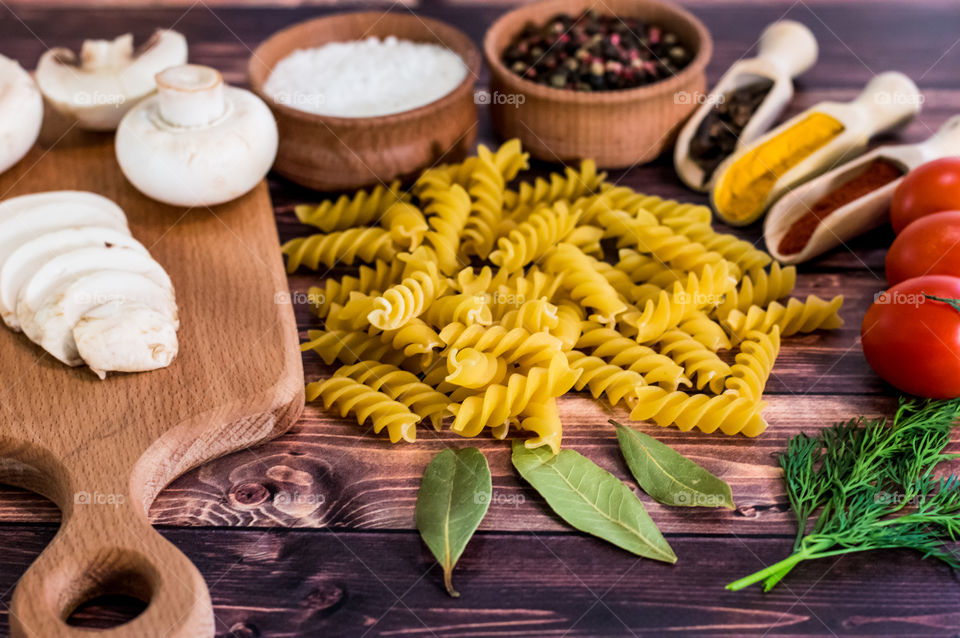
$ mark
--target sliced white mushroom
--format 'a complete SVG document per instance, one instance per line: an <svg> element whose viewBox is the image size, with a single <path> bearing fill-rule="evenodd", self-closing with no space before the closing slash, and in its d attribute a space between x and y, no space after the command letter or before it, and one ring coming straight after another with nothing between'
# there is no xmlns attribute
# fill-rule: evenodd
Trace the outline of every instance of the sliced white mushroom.
<svg viewBox="0 0 960 638"><path fill-rule="evenodd" d="M139 372L153 370L168 366L178 353L177 325L165 314L146 304L117 300L100 305L83 313L73 329L73 337L79 357L103 380L109 371L126 372Z"/></svg>
<svg viewBox="0 0 960 638"><path fill-rule="evenodd" d="M134 51L132 34L125 34L113 40L88 40L83 43L79 63L73 51L63 48L50 49L40 58L36 72L37 83L46 98L56 110L76 120L80 127L88 130L113 131L127 112L156 88L155 75L167 68L185 63L187 59L187 45L185 37L172 30L158 30L139 52Z"/></svg>
<svg viewBox="0 0 960 638"><path fill-rule="evenodd" d="M78 352L73 333L74 328L82 316L93 308L113 301L142 304L163 315L175 331L178 326L176 304L171 290L137 273L115 270L100 270L65 281L35 312L31 330L28 334L32 340L66 365L79 365L84 362Z"/></svg>
<svg viewBox="0 0 960 638"><path fill-rule="evenodd" d="M118 127L115 146L118 161L127 179L144 194L159 201L178 206L211 206L237 198L255 187L270 169L276 156L278 135L276 123L268 107L256 96L248 91L224 85L220 74L212 68L194 65L184 65L168 69L157 76L158 94L143 101L129 112Z"/></svg>
<svg viewBox="0 0 960 638"><path fill-rule="evenodd" d="M103 226L88 226L84 227L73 227L42 234L22 244L7 256L5 261L0 254L0 315L5 323L12 329L19 330L19 323L15 314L17 298L24 283L42 266L56 256L82 248L102 246L107 247L114 246L133 249L147 254L147 250L126 231Z"/></svg>
<svg viewBox="0 0 960 638"><path fill-rule="evenodd" d="M83 191L62 190L37 193L10 198L0 202L0 222L24 212L33 212L38 218L47 216L62 208L70 208L76 214L92 211L98 211L109 214L126 225L126 216L122 209L110 199L91 192Z"/></svg>
<svg viewBox="0 0 960 638"><path fill-rule="evenodd" d="M43 103L41 95L31 76L15 61L0 55L0 173L4 172L18 162L33 146L40 132L43 116Z"/></svg>
<svg viewBox="0 0 960 638"><path fill-rule="evenodd" d="M55 257L47 262L30 277L22 287L17 300L16 314L22 330L32 340L38 343L43 329L35 314L64 289L70 282L83 276L105 270L123 271L142 275L172 293L172 283L163 268L148 255L134 249L117 247L95 247L78 249Z"/></svg>

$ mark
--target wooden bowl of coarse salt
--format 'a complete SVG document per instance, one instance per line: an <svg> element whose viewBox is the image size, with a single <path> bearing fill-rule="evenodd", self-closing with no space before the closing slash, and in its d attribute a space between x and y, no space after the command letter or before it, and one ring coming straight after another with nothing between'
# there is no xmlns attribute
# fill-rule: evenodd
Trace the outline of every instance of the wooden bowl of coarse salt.
<svg viewBox="0 0 960 638"><path fill-rule="evenodd" d="M279 149L273 169L281 175L307 187L325 191L354 189L409 176L442 160L454 160L466 154L476 139L477 113L473 89L480 67L480 53L465 34L445 23L405 13L363 12L334 15L300 23L274 34L253 52L248 69L251 88L271 107L279 126Z"/></svg>
<svg viewBox="0 0 960 638"><path fill-rule="evenodd" d="M706 90L705 69L712 53L712 40L705 26L691 14L672 3L650 0L546 0L526 4L503 15L488 29L484 42L484 54L491 73L491 115L496 131L505 139L519 137L527 151L538 158L553 162L592 158L603 168L624 168L652 160L673 142L680 126L698 105ZM577 16L587 9L604 16L615 16L613 22L626 27L628 20L655 27L658 31L673 34L692 56L683 67L656 81L632 88L585 91L556 88L522 77L504 63L505 54L530 25L544 27L561 15ZM538 61L545 61L550 52L544 52ZM628 36L636 33L632 28L626 30ZM569 30L561 29L561 36L566 36ZM609 63L609 59L600 59L600 64ZM651 44L640 46L652 51Z"/></svg>

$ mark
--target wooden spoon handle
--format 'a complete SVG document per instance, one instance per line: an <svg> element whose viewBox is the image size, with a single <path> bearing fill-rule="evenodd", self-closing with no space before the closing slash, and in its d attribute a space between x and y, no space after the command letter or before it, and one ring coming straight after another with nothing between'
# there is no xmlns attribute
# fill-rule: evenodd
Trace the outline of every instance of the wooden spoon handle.
<svg viewBox="0 0 960 638"><path fill-rule="evenodd" d="M76 492L73 504L63 508L63 521L58 534L21 579L13 596L10 617L12 635L18 637L95 638L99 636L114 638L190 638L214 636L213 608L203 577L187 557L158 533L148 521L141 503L132 501L125 493ZM146 610L128 623L99 632L68 625L65 621L81 603L105 594L125 594L147 602Z"/></svg>

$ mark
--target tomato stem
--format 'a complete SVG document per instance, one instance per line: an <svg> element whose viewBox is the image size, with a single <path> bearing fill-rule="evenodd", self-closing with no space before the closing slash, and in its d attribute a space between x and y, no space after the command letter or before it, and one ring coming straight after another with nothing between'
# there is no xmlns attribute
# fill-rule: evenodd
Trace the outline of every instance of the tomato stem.
<svg viewBox="0 0 960 638"><path fill-rule="evenodd" d="M938 301L949 304L953 308L958 312L960 312L960 299L956 299L936 296L923 293L925 298L932 300Z"/></svg>

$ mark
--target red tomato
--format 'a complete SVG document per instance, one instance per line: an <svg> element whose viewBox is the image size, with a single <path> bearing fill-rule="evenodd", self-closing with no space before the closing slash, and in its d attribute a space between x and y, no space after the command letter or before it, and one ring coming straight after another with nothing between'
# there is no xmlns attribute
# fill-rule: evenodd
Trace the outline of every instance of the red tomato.
<svg viewBox="0 0 960 638"><path fill-rule="evenodd" d="M909 172L895 190L891 205L891 223L895 232L899 234L909 223L923 216L939 212L960 209L960 157L946 157L926 163Z"/></svg>
<svg viewBox="0 0 960 638"><path fill-rule="evenodd" d="M893 285L910 278L936 274L960 277L960 210L938 213L921 218L911 223L898 235L888 251L885 264L888 283Z"/></svg>
<svg viewBox="0 0 960 638"><path fill-rule="evenodd" d="M927 295L960 300L960 278L941 275L931 275L906 280L879 295L866 314L861 329L862 347L868 362L881 378L906 393L929 398L946 399L960 396L960 312L948 303L928 299Z"/></svg>

